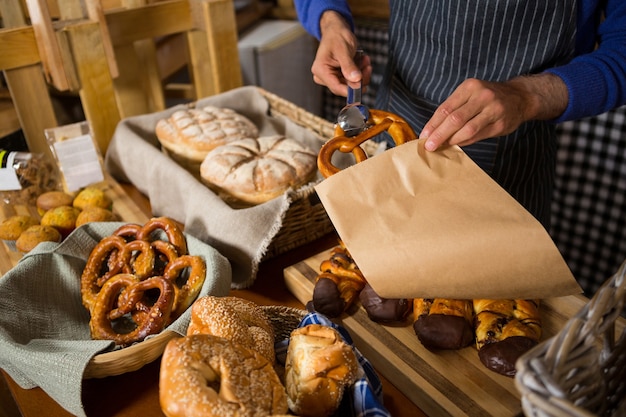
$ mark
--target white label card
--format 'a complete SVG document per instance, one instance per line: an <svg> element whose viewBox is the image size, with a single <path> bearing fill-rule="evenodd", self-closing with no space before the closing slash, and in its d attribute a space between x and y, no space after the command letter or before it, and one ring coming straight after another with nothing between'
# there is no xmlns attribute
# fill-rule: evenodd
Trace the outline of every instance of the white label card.
<svg viewBox="0 0 626 417"><path fill-rule="evenodd" d="M65 179L67 189L71 192L76 191L90 184L103 181L104 177L97 152L92 139L90 135L83 135L54 143L55 152Z"/></svg>

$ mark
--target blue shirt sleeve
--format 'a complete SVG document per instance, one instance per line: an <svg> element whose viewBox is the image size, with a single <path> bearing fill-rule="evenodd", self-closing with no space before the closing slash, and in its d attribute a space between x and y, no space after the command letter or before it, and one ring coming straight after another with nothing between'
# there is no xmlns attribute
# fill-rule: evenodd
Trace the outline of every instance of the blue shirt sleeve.
<svg viewBox="0 0 626 417"><path fill-rule="evenodd" d="M350 9L346 0L295 0L294 2L298 19L307 32L314 36L319 40L321 38L320 25L319 25L322 14L326 11L331 10L335 11L342 15L354 30L354 25Z"/></svg>
<svg viewBox="0 0 626 417"><path fill-rule="evenodd" d="M598 17L596 8L599 0L581 0L579 6L578 33L578 56L565 65L546 70L560 77L565 83L568 89L569 100L567 108L561 116L553 121L557 123L565 121L578 119L603 113L626 104L626 0L607 0L604 13L605 17L597 26ZM586 50L579 47L586 43ZM597 41L597 48L593 47Z"/></svg>

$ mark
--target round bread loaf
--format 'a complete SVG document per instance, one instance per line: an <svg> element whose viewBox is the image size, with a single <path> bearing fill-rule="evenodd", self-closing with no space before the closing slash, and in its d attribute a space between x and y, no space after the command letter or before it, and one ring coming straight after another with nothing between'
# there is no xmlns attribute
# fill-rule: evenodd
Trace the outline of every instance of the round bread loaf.
<svg viewBox="0 0 626 417"><path fill-rule="evenodd" d="M271 363L258 353L233 342L220 337L206 334L197 334L174 339L168 342L162 357L159 384L159 397L162 410L167 417L182 417L199 416L214 417L259 416L282 415L287 413L287 402L285 389Z"/></svg>
<svg viewBox="0 0 626 417"><path fill-rule="evenodd" d="M305 184L312 180L316 172L317 166L317 154L293 139L280 135L255 138L247 138L235 141L215 149L209 153L202 163L200 170L201 177L205 184L211 188L226 201L243 203L251 205L263 203L279 196L290 188L296 188Z"/></svg>
<svg viewBox="0 0 626 417"><path fill-rule="evenodd" d="M199 166L209 151L230 141L247 137L258 137L258 129L254 123L244 116L231 109L211 106L201 108L178 110L169 117L158 121L155 130L156 136L163 147L173 158L179 162L195 163Z"/></svg>

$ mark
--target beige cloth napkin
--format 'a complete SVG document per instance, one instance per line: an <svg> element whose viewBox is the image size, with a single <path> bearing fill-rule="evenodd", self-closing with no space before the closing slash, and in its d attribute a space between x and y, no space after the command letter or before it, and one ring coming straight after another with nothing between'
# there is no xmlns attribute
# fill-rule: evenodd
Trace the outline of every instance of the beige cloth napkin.
<svg viewBox="0 0 626 417"><path fill-rule="evenodd" d="M549 235L539 222L483 171L457 146L430 152L425 151L423 140L416 140L394 148L333 175L316 186L316 190L336 229L370 284L381 296L389 298L539 298L563 296L582 292Z"/></svg>
<svg viewBox="0 0 626 417"><path fill-rule="evenodd" d="M90 252L100 239L109 235L122 223L90 223L76 230L61 244L51 243L41 244L21 260L18 265L0 278L0 366L24 389L40 387L66 410L77 416L85 416L81 395L84 370L93 356L114 348L113 342L92 340L89 331L89 314L82 304L80 292L80 276ZM203 256L207 264L207 276L201 294L223 296L229 294L231 278L230 263L216 250L187 234L188 247L191 254ZM190 309L167 328L184 335L190 318Z"/></svg>
<svg viewBox="0 0 626 417"><path fill-rule="evenodd" d="M233 272L233 288L244 288L250 286L255 279L259 264L276 234L280 231L285 214L294 198L295 192L289 192L266 203L244 209L233 209L188 172L163 153L154 131L157 121L168 116L176 110L185 107L180 105L161 112L129 118L119 124L106 155L105 162L106 168L117 180L132 183L149 198L154 215L171 217L184 224L186 232L213 246L231 261ZM242 87L222 94L196 101L196 107L207 105L230 108L248 117L259 127L260 135L284 134L302 142L317 153L323 143L313 132L298 125L287 118L268 115L269 104L256 87Z"/></svg>

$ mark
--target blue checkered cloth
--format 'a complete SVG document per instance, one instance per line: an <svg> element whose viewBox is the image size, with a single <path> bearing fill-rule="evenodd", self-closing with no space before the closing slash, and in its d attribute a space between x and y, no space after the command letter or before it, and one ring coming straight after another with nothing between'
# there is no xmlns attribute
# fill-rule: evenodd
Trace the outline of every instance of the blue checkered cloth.
<svg viewBox="0 0 626 417"><path fill-rule="evenodd" d="M343 417L347 416L372 417L391 417L391 415L386 409L383 404L383 398L382 385L373 367L367 359L362 355L354 345L351 337L346 329L332 322L325 316L321 314L313 312L306 315L297 327L303 327L312 324L318 324L332 327L338 331L346 343L352 346L354 352L357 358L362 372L359 372L360 377L354 384L351 389L345 392L340 405L338 409L334 415ZM277 360L284 365L286 358L289 341L289 338L277 343L275 347Z"/></svg>

